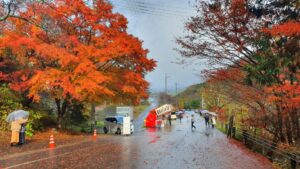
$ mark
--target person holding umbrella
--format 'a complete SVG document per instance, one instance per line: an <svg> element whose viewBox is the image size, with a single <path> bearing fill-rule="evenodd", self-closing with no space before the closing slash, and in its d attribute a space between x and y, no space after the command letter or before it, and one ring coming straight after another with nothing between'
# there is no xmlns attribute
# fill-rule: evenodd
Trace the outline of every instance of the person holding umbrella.
<svg viewBox="0 0 300 169"><path fill-rule="evenodd" d="M17 145L21 145L19 141L20 141L20 135L21 125L27 122L28 121L29 113L29 112L22 110L18 110L9 114L6 119L7 122L11 123L11 140L10 145L12 146ZM23 135L22 136L23 138Z"/></svg>

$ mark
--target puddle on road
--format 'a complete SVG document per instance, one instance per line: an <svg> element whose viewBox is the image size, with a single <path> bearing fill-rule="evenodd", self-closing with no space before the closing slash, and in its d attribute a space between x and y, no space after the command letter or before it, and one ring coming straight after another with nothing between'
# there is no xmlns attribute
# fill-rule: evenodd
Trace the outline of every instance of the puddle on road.
<svg viewBox="0 0 300 169"><path fill-rule="evenodd" d="M157 131L160 129L154 128L147 128L146 131L147 135L151 140L147 143L151 144L156 143L161 137L162 136L158 135Z"/></svg>
<svg viewBox="0 0 300 169"><path fill-rule="evenodd" d="M149 140L149 144L152 144L157 142L161 137L159 136L154 137L150 142Z"/></svg>

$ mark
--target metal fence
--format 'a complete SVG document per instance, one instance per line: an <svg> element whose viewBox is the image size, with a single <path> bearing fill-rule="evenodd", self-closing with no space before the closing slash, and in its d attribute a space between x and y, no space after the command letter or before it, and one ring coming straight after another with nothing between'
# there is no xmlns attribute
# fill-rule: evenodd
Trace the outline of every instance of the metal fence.
<svg viewBox="0 0 300 169"><path fill-rule="evenodd" d="M232 137L242 142L250 149L265 156L269 159L274 163L279 165L283 168L290 169L295 169L300 168L300 156L299 152L292 152L279 148L276 142L270 141L269 139L265 138L252 134L250 131L239 129L235 127L230 128L228 124L226 125L225 126L225 130L228 136ZM224 130L224 126L222 126L223 128Z"/></svg>

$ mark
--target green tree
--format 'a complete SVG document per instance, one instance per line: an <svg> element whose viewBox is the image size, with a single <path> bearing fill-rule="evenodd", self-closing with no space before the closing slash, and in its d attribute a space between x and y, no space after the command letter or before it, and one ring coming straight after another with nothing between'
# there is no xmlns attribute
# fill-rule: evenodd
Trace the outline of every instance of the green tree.
<svg viewBox="0 0 300 169"><path fill-rule="evenodd" d="M190 107L193 109L198 109L200 106L200 100L193 100L191 101L190 102Z"/></svg>

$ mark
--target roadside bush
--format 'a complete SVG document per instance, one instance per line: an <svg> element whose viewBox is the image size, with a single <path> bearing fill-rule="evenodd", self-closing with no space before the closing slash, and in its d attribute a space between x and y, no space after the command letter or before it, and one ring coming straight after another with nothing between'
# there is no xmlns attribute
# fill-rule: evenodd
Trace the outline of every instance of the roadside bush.
<svg viewBox="0 0 300 169"><path fill-rule="evenodd" d="M5 85L0 86L0 118L0 130L5 131L9 131L10 129L10 125L6 120L8 114L16 110L22 109L26 110L21 104L22 100L22 96L11 90ZM44 118L44 113L41 112L37 110L27 110L30 113L28 122L26 126L26 135L31 136L33 135L35 131L40 130L42 130L44 126L43 125L40 120L43 116Z"/></svg>
<svg viewBox="0 0 300 169"><path fill-rule="evenodd" d="M45 116L44 113L37 111L31 110L29 111L30 113L28 122L26 126L26 135L29 136L33 136L34 132L37 131L43 130L44 128L43 124L41 123L40 119Z"/></svg>
<svg viewBox="0 0 300 169"><path fill-rule="evenodd" d="M0 124L0 130L5 131L9 130L10 128L9 122L8 124L6 121L7 115L13 111L20 109L22 109L22 106L18 97L17 94L10 90L6 85L1 85L3 86L0 86Z"/></svg>

